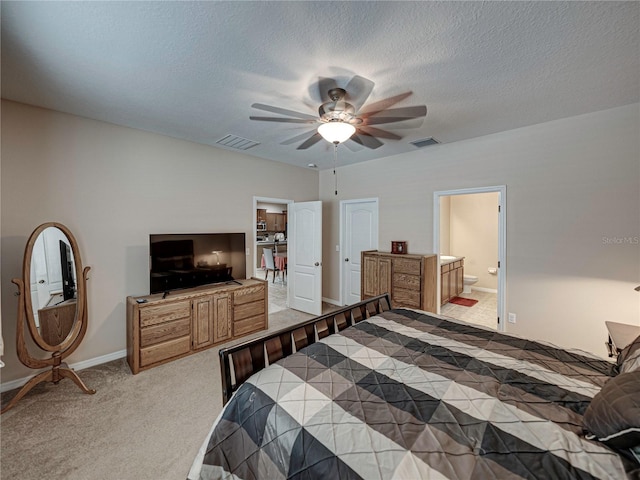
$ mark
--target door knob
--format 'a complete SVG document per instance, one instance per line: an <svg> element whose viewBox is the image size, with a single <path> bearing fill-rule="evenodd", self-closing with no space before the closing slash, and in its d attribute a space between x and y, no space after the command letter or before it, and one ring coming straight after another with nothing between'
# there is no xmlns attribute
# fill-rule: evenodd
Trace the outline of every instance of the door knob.
<svg viewBox="0 0 640 480"><path fill-rule="evenodd" d="M319 262L315 262L315 264L314 264L316 267L320 265Z"/></svg>
<svg viewBox="0 0 640 480"><path fill-rule="evenodd" d="M37 283L42 284L46 283L45 280L41 280Z"/></svg>
<svg viewBox="0 0 640 480"><path fill-rule="evenodd" d="M349 260L349 258L345 258L345 260L343 261L348 262Z"/></svg>

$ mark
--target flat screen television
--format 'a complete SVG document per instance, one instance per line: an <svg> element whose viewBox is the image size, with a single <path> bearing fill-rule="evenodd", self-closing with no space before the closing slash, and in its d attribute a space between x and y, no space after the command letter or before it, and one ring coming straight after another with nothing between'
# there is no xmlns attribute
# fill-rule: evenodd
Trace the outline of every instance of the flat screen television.
<svg viewBox="0 0 640 480"><path fill-rule="evenodd" d="M150 234L150 293L160 293L183 288L189 288L216 283L231 282L246 278L246 250L245 233L200 233L196 234Z"/></svg>
<svg viewBox="0 0 640 480"><path fill-rule="evenodd" d="M75 298L75 293L74 264L70 246L66 242L59 240L60 257L62 278L63 296L64 301Z"/></svg>

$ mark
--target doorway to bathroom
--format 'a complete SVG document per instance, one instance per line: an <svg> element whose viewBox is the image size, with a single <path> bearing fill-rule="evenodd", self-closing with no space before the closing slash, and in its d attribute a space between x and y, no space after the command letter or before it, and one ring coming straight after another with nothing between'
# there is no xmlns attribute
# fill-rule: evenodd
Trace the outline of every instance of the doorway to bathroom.
<svg viewBox="0 0 640 480"><path fill-rule="evenodd" d="M500 331L504 331L505 310L504 306L506 261L505 257L506 237L506 186L494 186L434 192L434 249L440 254L441 274L438 279L438 290L441 303L439 310L440 314Z"/></svg>

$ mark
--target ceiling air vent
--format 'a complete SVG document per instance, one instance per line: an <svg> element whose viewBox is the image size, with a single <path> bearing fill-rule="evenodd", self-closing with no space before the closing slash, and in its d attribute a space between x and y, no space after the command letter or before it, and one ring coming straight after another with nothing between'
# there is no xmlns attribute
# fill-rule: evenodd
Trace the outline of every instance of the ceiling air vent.
<svg viewBox="0 0 640 480"><path fill-rule="evenodd" d="M409 142L417 148L421 148L432 145L439 144L441 143L433 137L429 137L424 139Z"/></svg>
<svg viewBox="0 0 640 480"><path fill-rule="evenodd" d="M241 150L247 150L259 144L259 142L252 141L238 136L229 134L224 137L216 142L218 144L230 148Z"/></svg>

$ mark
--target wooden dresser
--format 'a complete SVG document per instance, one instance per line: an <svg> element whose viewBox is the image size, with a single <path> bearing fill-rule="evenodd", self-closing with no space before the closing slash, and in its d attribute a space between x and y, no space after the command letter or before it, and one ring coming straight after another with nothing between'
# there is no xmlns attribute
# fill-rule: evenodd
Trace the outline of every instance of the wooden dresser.
<svg viewBox="0 0 640 480"><path fill-rule="evenodd" d="M437 255L394 254L376 251L362 251L361 256L361 300L389 292L393 307L406 307L415 308L436 313L438 300L437 295L437 277L440 273L437 262Z"/></svg>
<svg viewBox="0 0 640 480"><path fill-rule="evenodd" d="M268 326L267 305L268 291L266 281L253 278L246 280L240 280L241 285L231 283L173 291L165 298L160 294L138 297L127 297L127 360L133 374L211 347L214 345L264 329Z"/></svg>

